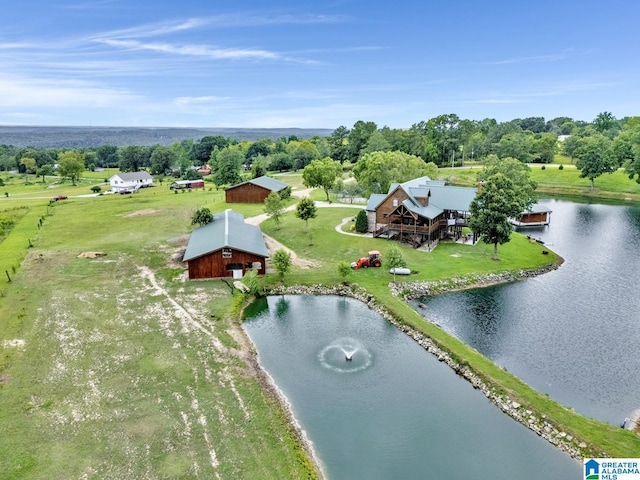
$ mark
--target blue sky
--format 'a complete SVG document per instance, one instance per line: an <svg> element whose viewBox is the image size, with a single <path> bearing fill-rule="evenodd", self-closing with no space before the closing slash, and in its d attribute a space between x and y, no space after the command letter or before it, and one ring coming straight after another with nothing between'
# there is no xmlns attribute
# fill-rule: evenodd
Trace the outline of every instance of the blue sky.
<svg viewBox="0 0 640 480"><path fill-rule="evenodd" d="M494 118L499 121L535 116L551 119L562 115L591 122L603 110L618 118L640 115L640 4L638 0L493 1L481 0L395 1L329 1L101 0L6 0L0 18L0 125L45 125L334 128L353 125L357 120L374 121L379 127L404 128L441 114L454 113L465 119Z"/></svg>

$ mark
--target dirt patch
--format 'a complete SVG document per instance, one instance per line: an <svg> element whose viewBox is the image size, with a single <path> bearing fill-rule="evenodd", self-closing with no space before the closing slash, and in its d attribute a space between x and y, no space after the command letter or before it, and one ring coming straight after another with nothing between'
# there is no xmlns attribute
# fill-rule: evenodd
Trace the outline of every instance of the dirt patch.
<svg viewBox="0 0 640 480"><path fill-rule="evenodd" d="M76 257L78 258L95 258L102 257L107 255L107 253L101 252L83 252Z"/></svg>
<svg viewBox="0 0 640 480"><path fill-rule="evenodd" d="M23 348L25 345L25 341L22 339L13 339L11 340L7 340L3 341L2 346L6 348L9 347L19 348Z"/></svg>
<svg viewBox="0 0 640 480"><path fill-rule="evenodd" d="M169 268L184 268L186 263L182 260L186 250L186 246L185 248L181 248L172 253L169 258L168 263Z"/></svg>
<svg viewBox="0 0 640 480"><path fill-rule="evenodd" d="M123 217L133 217L147 215L151 215L159 212L159 210L151 209L143 209L145 210L141 210L124 214Z"/></svg>

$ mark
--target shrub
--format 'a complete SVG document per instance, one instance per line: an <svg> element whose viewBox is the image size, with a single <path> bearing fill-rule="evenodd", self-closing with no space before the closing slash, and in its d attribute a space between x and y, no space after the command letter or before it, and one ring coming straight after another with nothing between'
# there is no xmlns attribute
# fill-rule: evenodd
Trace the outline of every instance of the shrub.
<svg viewBox="0 0 640 480"><path fill-rule="evenodd" d="M351 275L352 271L351 267L349 263L345 261L340 261L337 266L337 269L338 273L343 280L343 282L346 282L348 277Z"/></svg>
<svg viewBox="0 0 640 480"><path fill-rule="evenodd" d="M545 168L547 167L543 164L541 168L543 170L547 169Z"/></svg>
<svg viewBox="0 0 640 480"><path fill-rule="evenodd" d="M564 169L563 164L560 164L558 168L559 170L563 170Z"/></svg>
<svg viewBox="0 0 640 480"><path fill-rule="evenodd" d="M98 185L96 185L91 187L91 191L95 193L99 193L101 191L101 187Z"/></svg>
<svg viewBox="0 0 640 480"><path fill-rule="evenodd" d="M201 207L194 212L191 219L191 224L194 225L202 226L206 225L212 221L213 221L213 215L211 211L206 207Z"/></svg>
<svg viewBox="0 0 640 480"><path fill-rule="evenodd" d="M355 227L356 232L361 233L366 233L368 230L368 222L367 215L365 210L360 210L356 218Z"/></svg>

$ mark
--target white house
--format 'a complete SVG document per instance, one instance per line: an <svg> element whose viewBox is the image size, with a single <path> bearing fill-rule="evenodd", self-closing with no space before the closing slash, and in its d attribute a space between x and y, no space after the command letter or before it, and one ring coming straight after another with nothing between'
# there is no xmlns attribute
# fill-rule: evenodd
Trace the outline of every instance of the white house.
<svg viewBox="0 0 640 480"><path fill-rule="evenodd" d="M111 190L112 192L116 193L124 190L135 191L141 188L149 187L153 185L153 178L149 173L142 171L138 172L132 172L115 174L109 179Z"/></svg>

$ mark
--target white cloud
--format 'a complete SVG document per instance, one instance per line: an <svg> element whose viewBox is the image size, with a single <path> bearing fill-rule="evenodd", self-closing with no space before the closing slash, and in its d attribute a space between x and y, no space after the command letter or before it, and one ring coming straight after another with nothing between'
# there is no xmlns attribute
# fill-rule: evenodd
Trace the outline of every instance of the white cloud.
<svg viewBox="0 0 640 480"><path fill-rule="evenodd" d="M222 101L229 100L229 97L207 96L203 96L199 97L180 97L176 98L175 103L179 106L194 105L207 104L218 103Z"/></svg>
<svg viewBox="0 0 640 480"><path fill-rule="evenodd" d="M276 53L265 50L255 49L241 49L225 48L227 49L215 48L204 45L183 45L179 46L166 43L144 43L133 40L105 40L99 42L112 46L132 50L146 50L170 54L205 57L218 60L253 59L285 60L285 58Z"/></svg>
<svg viewBox="0 0 640 480"><path fill-rule="evenodd" d="M78 107L98 107L115 106L139 98L125 90L105 87L87 82L52 79L25 78L0 76L0 104L5 108L18 108L33 107L38 108L57 107L61 108Z"/></svg>

